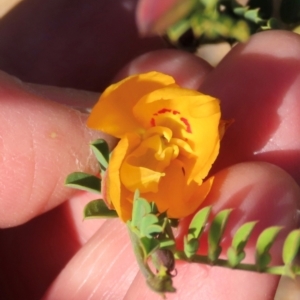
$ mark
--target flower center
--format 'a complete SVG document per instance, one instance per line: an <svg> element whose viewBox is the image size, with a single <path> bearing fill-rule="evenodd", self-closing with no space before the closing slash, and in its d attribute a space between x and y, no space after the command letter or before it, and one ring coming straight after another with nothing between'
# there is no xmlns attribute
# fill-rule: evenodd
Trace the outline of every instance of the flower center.
<svg viewBox="0 0 300 300"><path fill-rule="evenodd" d="M187 118L183 117L180 111L164 108L158 111L152 115L152 117L150 121L150 125L153 127L158 126L162 126L170 128L173 132L174 136L178 136L176 135L180 132L177 131L183 129L188 133L192 133L192 129L190 124Z"/></svg>
<svg viewBox="0 0 300 300"><path fill-rule="evenodd" d="M175 158L180 160L184 157L190 157L194 155L193 152L188 143L187 143L181 139L173 138L173 134L170 128L160 126L156 126L148 129L144 134L141 142L136 149L129 154L122 164L120 171L120 177L123 184L127 189L133 192L137 189L142 193L152 192L156 193L161 179L165 176L165 172Z"/></svg>

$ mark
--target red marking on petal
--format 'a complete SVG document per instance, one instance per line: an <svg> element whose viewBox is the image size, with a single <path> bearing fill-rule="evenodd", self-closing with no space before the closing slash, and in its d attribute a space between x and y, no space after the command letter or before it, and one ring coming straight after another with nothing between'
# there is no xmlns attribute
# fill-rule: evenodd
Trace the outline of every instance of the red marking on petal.
<svg viewBox="0 0 300 300"><path fill-rule="evenodd" d="M186 130L188 133L192 133L190 124L189 123L187 119L185 118L180 118L180 119L186 126Z"/></svg>
<svg viewBox="0 0 300 300"><path fill-rule="evenodd" d="M179 114L180 114L180 112L175 110L172 111L172 112L174 115Z"/></svg>
<svg viewBox="0 0 300 300"><path fill-rule="evenodd" d="M158 116L158 113L156 113L152 115L157 116Z"/></svg>
<svg viewBox="0 0 300 300"><path fill-rule="evenodd" d="M160 110L159 109L158 113L161 114L168 112L169 112L173 111L170 109L164 108Z"/></svg>
<svg viewBox="0 0 300 300"><path fill-rule="evenodd" d="M155 125L155 120L153 117L150 121L150 124L153 128L156 124Z"/></svg>

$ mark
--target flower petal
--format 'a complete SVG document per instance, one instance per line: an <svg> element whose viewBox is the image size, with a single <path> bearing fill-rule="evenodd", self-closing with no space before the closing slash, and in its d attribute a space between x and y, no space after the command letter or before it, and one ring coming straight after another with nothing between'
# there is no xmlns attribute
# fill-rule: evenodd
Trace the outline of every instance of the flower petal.
<svg viewBox="0 0 300 300"><path fill-rule="evenodd" d="M193 213L197 208L204 200L209 192L213 182L213 178L206 180L202 185L198 185L196 182L192 182L189 184L187 184L184 172L182 170L182 165L179 160L175 160L166 170L166 176L161 179L159 186L159 193L150 193L142 195L149 201L154 201L158 207L160 212L166 211L169 218L180 218L185 217Z"/></svg>
<svg viewBox="0 0 300 300"><path fill-rule="evenodd" d="M199 184L206 177L214 161L218 154L220 135L219 124L221 115L220 110L219 100L210 96L202 94L196 91L175 87L165 87L144 96L134 107L133 112L137 120L146 128L153 126L164 126L170 128L173 134L173 138L177 138L187 142L198 159L184 159L186 166L186 173L188 177L188 182L195 179Z"/></svg>
<svg viewBox="0 0 300 300"><path fill-rule="evenodd" d="M102 95L99 102L94 108L88 122L90 127L103 131L121 139L112 154L107 172L107 189L106 193L108 205L115 208L120 218L124 221L131 219L133 195L135 191L139 190L142 196L150 202L155 202L160 212L166 211L168 216L172 218L181 218L193 213L206 197L212 185L213 177L203 182L219 152L220 140L228 124L219 120L221 116L219 101L211 96L202 94L197 91L182 88L175 84L174 79L170 76L155 72L145 74L135 75L109 87ZM99 118L101 111L105 113Z"/></svg>
<svg viewBox="0 0 300 300"><path fill-rule="evenodd" d="M157 192L160 179L165 176L164 170L168 167L171 161L176 158L179 152L178 150L178 146L174 145L169 145L166 141L171 133L167 128L159 127L155 127L155 131L150 129L149 132L145 132L146 139L143 140L138 147L125 158L120 171L120 179L126 188L134 193L137 188L142 193L153 192Z"/></svg>
<svg viewBox="0 0 300 300"><path fill-rule="evenodd" d="M112 85L105 90L89 116L87 123L88 127L105 132L119 138L121 138L125 133L135 131L141 127L132 114L132 108L144 95L163 87L176 84L174 80L171 76L156 72L150 72L145 74L133 75L117 83Z"/></svg>
<svg viewBox="0 0 300 300"><path fill-rule="evenodd" d="M114 208L117 212L119 217L124 221L126 221L131 218L132 208L132 200L133 194L128 190L124 186L120 181L120 172L121 166L125 157L130 153L138 146L141 141L140 136L136 134L127 134L124 138L120 140L118 144L112 153L112 154L107 172L107 189L106 194L108 198L106 201L112 204Z"/></svg>

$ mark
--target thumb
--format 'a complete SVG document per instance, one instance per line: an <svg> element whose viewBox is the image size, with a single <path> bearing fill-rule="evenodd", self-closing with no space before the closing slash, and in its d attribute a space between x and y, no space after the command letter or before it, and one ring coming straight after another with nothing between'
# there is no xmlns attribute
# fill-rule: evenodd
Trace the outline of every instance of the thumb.
<svg viewBox="0 0 300 300"><path fill-rule="evenodd" d="M32 85L27 85L8 75L0 72L0 119L1 123L0 138L0 147L1 151L0 166L1 170L0 181L0 227L7 227L19 225L59 204L69 197L74 191L64 187L64 180L69 173L76 171L97 172L96 164L89 150L89 142L104 135L98 132L94 132L88 129L85 124L86 116L71 108L49 100L53 98L57 101L69 103L72 98L76 98L76 106L80 102L93 102L99 95L60 89L39 88ZM104 136L107 141L112 142L111 138Z"/></svg>

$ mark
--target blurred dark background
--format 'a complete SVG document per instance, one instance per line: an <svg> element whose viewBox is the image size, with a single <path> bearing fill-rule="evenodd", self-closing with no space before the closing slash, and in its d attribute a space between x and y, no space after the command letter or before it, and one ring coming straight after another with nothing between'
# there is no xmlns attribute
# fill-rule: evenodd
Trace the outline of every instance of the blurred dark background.
<svg viewBox="0 0 300 300"><path fill-rule="evenodd" d="M21 79L28 82L96 91L101 91L109 84L118 70L135 57L146 52L165 47L163 42L159 37L149 38L142 38L138 36L135 20L135 9L137 0L23 0L6 13L0 20L0 69Z"/></svg>

